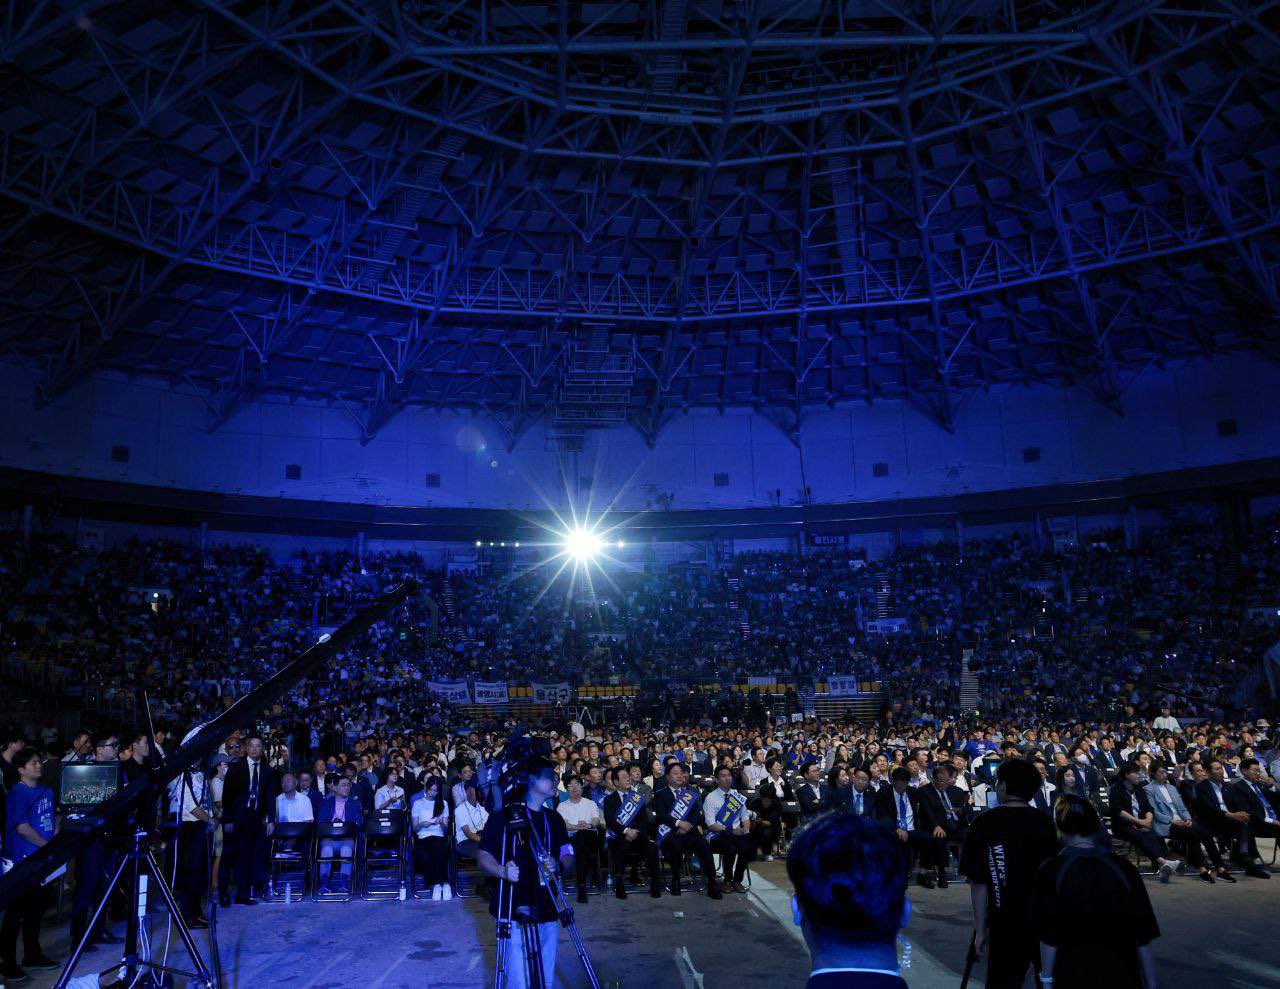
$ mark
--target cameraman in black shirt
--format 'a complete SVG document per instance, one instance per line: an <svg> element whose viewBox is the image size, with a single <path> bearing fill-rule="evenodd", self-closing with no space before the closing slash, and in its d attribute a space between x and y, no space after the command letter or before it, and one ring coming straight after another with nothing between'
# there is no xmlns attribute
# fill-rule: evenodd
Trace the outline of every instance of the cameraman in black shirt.
<svg viewBox="0 0 1280 989"><path fill-rule="evenodd" d="M959 871L969 879L974 921L974 947L978 955L987 954L987 989L1003 989L1022 986L1029 966L1039 972L1039 941L1031 920L1031 905L1034 882L1041 865L1057 853L1058 843L1053 820L1030 804L1042 781L1036 765L1019 758L1005 760L996 771L996 790L1000 805L974 819L963 848Z"/></svg>
<svg viewBox="0 0 1280 989"><path fill-rule="evenodd" d="M482 832L476 861L482 871L500 881L491 885L489 910L492 916L511 919L511 938L504 963L508 989L525 989L529 986L549 986L553 985L558 937L558 910L550 893L546 876L555 874L558 862L565 872L572 870L575 859L563 817L546 805L556 795L558 786L554 769L549 763L534 763L524 775L524 799L520 800L516 792L506 794L503 810L490 816ZM536 952L541 958L542 978L528 970L525 959ZM535 861L534 843L543 854Z"/></svg>

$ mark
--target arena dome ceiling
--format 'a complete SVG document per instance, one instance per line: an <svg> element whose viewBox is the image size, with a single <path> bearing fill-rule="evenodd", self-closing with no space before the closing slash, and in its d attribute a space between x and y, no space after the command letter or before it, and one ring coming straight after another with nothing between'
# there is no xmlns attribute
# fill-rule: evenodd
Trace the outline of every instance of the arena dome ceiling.
<svg viewBox="0 0 1280 989"><path fill-rule="evenodd" d="M1153 365L1244 349L1280 354L1276 227L1280 214L1280 22L1274 1L1164 2L658 0L613 3L402 0L276 3L193 0L162 4L23 0L0 26L0 343L37 373L48 401L97 368L165 379L204 398L215 429L247 400L270 392L341 405L369 439L405 405L483 410L515 437L536 421L567 431L627 421L653 439L670 418L691 407L753 407L793 435L812 408L908 398L949 429L956 406L974 389L1009 383L1081 384L1117 408L1129 381Z"/></svg>

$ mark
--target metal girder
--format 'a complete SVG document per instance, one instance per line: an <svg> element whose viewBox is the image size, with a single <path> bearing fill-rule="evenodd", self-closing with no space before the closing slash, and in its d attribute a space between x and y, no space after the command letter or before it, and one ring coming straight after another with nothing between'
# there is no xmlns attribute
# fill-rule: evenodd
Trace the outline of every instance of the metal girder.
<svg viewBox="0 0 1280 989"><path fill-rule="evenodd" d="M880 28L840 3L716 7L674 1L633 11L547 0L533 24L495 18L476 36L485 5L331 2L267 7L244 0L197 0L201 21L141 23L126 5L100 11L93 37L55 32L43 58L20 57L6 77L0 136L0 195L15 205L0 282L15 297L0 307L0 334L23 360L47 359L56 339L45 326L26 336L42 301L21 264L49 273L75 297L84 259L27 250L26 241L65 225L151 252L139 300L108 305L110 348L89 311L58 306L47 326L74 326L48 384L68 383L94 363L187 378L211 397L215 424L260 389L359 404L366 437L406 403L461 405L495 417L510 438L535 419L546 396L546 352L528 348L528 327L601 320L634 337L639 380L631 417L648 440L687 406L773 408L792 435L812 407L893 395L922 403L944 424L954 397L998 383L1077 380L1113 396L1150 362L1269 343L1274 307L1230 307L1236 277L1266 299L1280 215L1275 120L1266 116L1269 75L1257 51L1275 48L1271 0L1195 8L1155 0L1053 14L1035 44L960 44L962 5L880 6L905 42L843 47L844 34ZM346 100L268 176L261 143L309 99L314 79ZM232 336L205 311L176 321L201 281L216 281L244 325ZM0 29L0 47L25 44L40 24L21 4ZM991 35L1020 5L1002 0L962 24ZM429 158L406 162L403 136L436 138ZM1173 280L1199 309L1167 313ZM261 185L227 209L229 193L246 174ZM1104 33L1124 64L1090 56ZM1150 116L1161 139L1173 155L1150 155ZM1208 97L1180 95L1185 70ZM546 51L503 52L502 45L545 45ZM88 85L83 62L102 71Z"/></svg>
<svg viewBox="0 0 1280 989"><path fill-rule="evenodd" d="M1108 333L1100 325L1095 299L1086 274L1077 267L1074 235L1064 211L1058 183L1063 173L1052 174L1053 164L1048 159L1043 138L1037 134L1034 123L1023 116L1017 122L1040 194L1052 219L1069 278L1096 357L1096 366L1087 368L1085 374L1100 402L1119 414L1123 413L1115 361ZM1086 149L1087 143L1077 145L1067 165Z"/></svg>
<svg viewBox="0 0 1280 989"><path fill-rule="evenodd" d="M215 170L185 227L180 243L163 266L131 301L116 313L109 327L105 326L99 336L87 345L74 347L72 359L64 360L48 374L39 389L40 400L47 402L62 394L91 368L118 328L132 318L175 271L185 263L195 248L258 186L258 175L252 171L225 198L220 195L220 174ZM262 158L286 155L295 143L312 135L314 129L344 105L349 96L340 90L309 110L294 114L297 118L288 133L278 135L262 149ZM373 70L372 76L385 70L391 62L385 62ZM209 208L208 216L203 214L206 204ZM292 102L292 93L285 103Z"/></svg>
<svg viewBox="0 0 1280 989"><path fill-rule="evenodd" d="M899 110L906 148L906 154L911 186L912 206L920 247L926 296L933 339L933 357L938 377L936 387L924 391L916 390L924 411L947 432L955 432L954 409L944 325L939 304L932 241L929 227L930 213L926 205L918 147L915 141L910 105L904 94Z"/></svg>
<svg viewBox="0 0 1280 989"><path fill-rule="evenodd" d="M1153 70L1144 77L1115 39L1094 34L1094 43L1100 53L1149 109L1168 141L1170 163L1182 168L1212 212L1262 301L1274 318L1280 318L1280 296L1272 266L1264 257L1257 241L1247 241L1236 212L1241 200L1221 178L1206 144L1198 140L1188 143L1182 115L1158 70Z"/></svg>
<svg viewBox="0 0 1280 989"><path fill-rule="evenodd" d="M470 222L471 234L460 246L455 245L439 284L435 301L426 312L425 318L412 322L412 331L402 342L395 364L389 368L390 380L384 375L383 393L370 409L363 428L362 442L368 444L402 406L403 398L412 388L412 377L425 352L428 335L445 309L445 301L483 240L490 224L525 194L524 183L528 176L532 159L530 154L520 154L503 172L494 164L487 179L485 191ZM557 115L550 113L541 124L539 133L546 137L555 128Z"/></svg>

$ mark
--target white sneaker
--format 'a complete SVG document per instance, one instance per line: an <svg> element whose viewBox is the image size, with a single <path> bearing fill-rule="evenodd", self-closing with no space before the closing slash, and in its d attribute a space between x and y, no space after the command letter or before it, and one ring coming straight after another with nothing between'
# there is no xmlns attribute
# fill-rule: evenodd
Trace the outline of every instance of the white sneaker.
<svg viewBox="0 0 1280 989"><path fill-rule="evenodd" d="M1159 882L1168 884L1174 871L1174 866L1172 862L1167 861L1159 868Z"/></svg>
<svg viewBox="0 0 1280 989"><path fill-rule="evenodd" d="M767 862L771 862L775 859L773 855L764 855L762 861Z"/></svg>
<svg viewBox="0 0 1280 989"><path fill-rule="evenodd" d="M450 885L446 884L441 886L441 900L451 900L453 895Z"/></svg>
<svg viewBox="0 0 1280 989"><path fill-rule="evenodd" d="M442 888L440 884L433 885L431 899L434 901L438 901L442 899Z"/></svg>

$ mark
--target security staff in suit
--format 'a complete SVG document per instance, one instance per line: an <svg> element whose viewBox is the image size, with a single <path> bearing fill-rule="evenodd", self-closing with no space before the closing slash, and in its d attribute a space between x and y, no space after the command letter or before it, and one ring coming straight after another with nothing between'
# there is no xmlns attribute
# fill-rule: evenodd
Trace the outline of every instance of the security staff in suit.
<svg viewBox="0 0 1280 989"><path fill-rule="evenodd" d="M967 836L971 815L967 794L952 784L951 768L947 765L939 763L932 767L931 784L917 789L918 800L923 825L945 844L938 865L938 886L945 889L948 885L947 870L950 855L945 846L951 843L963 844Z"/></svg>
<svg viewBox="0 0 1280 989"><path fill-rule="evenodd" d="M881 790L877 795L876 818L893 830L899 842L919 853L918 884L931 890L935 884L929 870L945 870L947 859L946 838L939 838L927 827L920 808L918 788L911 787L912 772L901 765L891 771L891 785Z"/></svg>
<svg viewBox="0 0 1280 989"><path fill-rule="evenodd" d="M654 798L658 845L672 872L672 895L680 895L680 875L683 855L686 850L692 852L698 859L707 883L707 895L713 899L721 899L723 895L716 877L711 850L698 827L703 818L703 811L697 791L686 786L687 778L685 768L681 763L673 761L667 765L665 776L667 788L655 793Z"/></svg>
<svg viewBox="0 0 1280 989"><path fill-rule="evenodd" d="M230 764L224 784L223 797L224 848L218 886L220 906L230 907L229 893L232 878L236 887L236 904L256 906L253 890L265 883L268 839L273 832L278 784L275 772L265 761L261 736L251 733L245 742L245 757ZM225 865L229 861L231 876L225 875Z"/></svg>
<svg viewBox="0 0 1280 989"><path fill-rule="evenodd" d="M605 797L603 809L615 896L619 899L626 899L624 875L628 857L643 857L647 865L651 883L650 897L661 897L660 874L656 844L653 839L653 821L652 800L632 787L631 775L627 767L613 767L609 774L614 786L614 791Z"/></svg>

